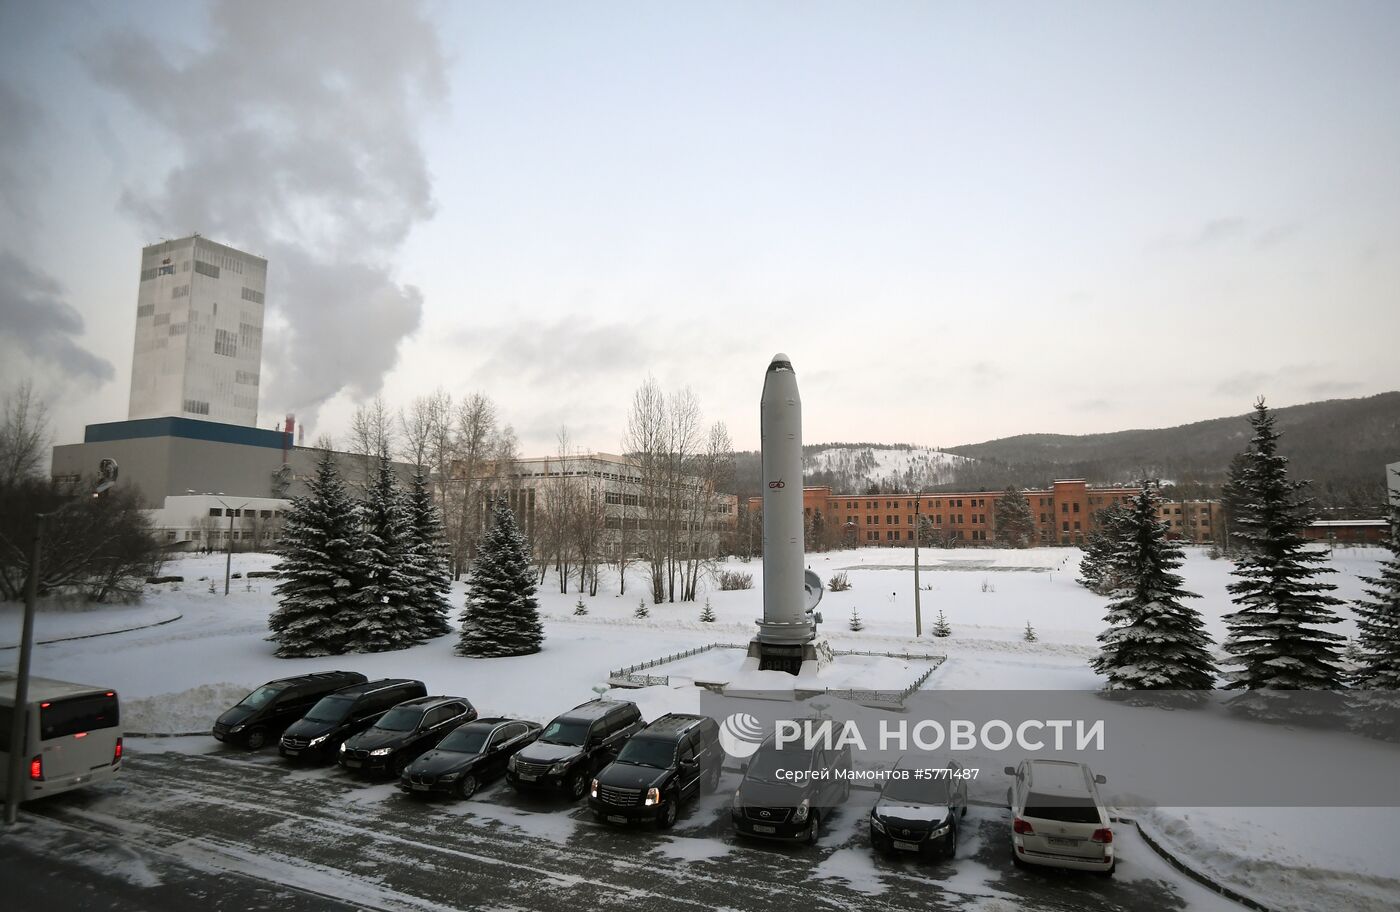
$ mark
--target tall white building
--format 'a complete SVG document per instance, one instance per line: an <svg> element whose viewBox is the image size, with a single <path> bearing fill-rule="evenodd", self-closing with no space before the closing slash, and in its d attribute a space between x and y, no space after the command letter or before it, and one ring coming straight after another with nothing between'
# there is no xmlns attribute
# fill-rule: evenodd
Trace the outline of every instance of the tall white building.
<svg viewBox="0 0 1400 912"><path fill-rule="evenodd" d="M147 246L142 254L128 419L183 417L256 427L264 309L266 260L196 235Z"/></svg>

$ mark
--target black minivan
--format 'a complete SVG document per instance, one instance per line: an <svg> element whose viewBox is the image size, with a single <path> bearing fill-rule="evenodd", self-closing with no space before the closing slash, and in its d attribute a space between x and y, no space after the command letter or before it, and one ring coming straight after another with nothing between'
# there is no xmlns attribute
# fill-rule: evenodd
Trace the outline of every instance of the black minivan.
<svg viewBox="0 0 1400 912"><path fill-rule="evenodd" d="M331 671L278 679L261 686L218 717L212 729L213 736L220 741L241 745L253 750L260 749L271 739L279 737L285 729L302 716L323 697L346 686L366 682L366 676L357 672Z"/></svg>
<svg viewBox="0 0 1400 912"><path fill-rule="evenodd" d="M719 780L724 753L719 743L719 730L714 720L706 716L672 713L660 717L627 741L614 761L602 769L592 781L589 804L597 819L611 823L627 823L640 820L653 821L661 828L670 828L675 822L680 804L698 797L702 791L713 791Z"/></svg>
<svg viewBox="0 0 1400 912"><path fill-rule="evenodd" d="M303 760L334 760L342 742L372 725L381 716L398 703L426 696L427 691L423 681L387 678L347 686L321 699L308 712L285 731L279 745L279 753L285 758Z"/></svg>

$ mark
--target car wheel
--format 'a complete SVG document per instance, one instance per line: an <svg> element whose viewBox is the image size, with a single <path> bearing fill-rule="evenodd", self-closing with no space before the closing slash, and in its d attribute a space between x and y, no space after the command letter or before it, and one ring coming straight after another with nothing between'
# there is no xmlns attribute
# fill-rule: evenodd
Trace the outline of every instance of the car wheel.
<svg viewBox="0 0 1400 912"><path fill-rule="evenodd" d="M1018 869L1025 869L1027 865L1025 861L1021 858L1020 853L1016 851L1015 847L1013 845L1012 852L1012 859L1014 867Z"/></svg>
<svg viewBox="0 0 1400 912"><path fill-rule="evenodd" d="M968 808L966 805L963 805L960 811L960 817L965 818L967 814Z"/></svg>
<svg viewBox="0 0 1400 912"><path fill-rule="evenodd" d="M721 772L719 767L715 765L707 775L703 782L704 790L708 793L714 792L718 786Z"/></svg>
<svg viewBox="0 0 1400 912"><path fill-rule="evenodd" d="M245 743L249 750L259 750L266 745L267 738L266 734L261 728L255 728L248 733Z"/></svg>
<svg viewBox="0 0 1400 912"><path fill-rule="evenodd" d="M662 829L670 829L676 821L678 813L678 798L676 793L671 792L666 795L665 800L661 807L657 820L658 827Z"/></svg>
<svg viewBox="0 0 1400 912"><path fill-rule="evenodd" d="M457 794L459 798L464 800L472 797L478 789L478 782L475 776L467 773L460 781L457 788Z"/></svg>
<svg viewBox="0 0 1400 912"><path fill-rule="evenodd" d="M577 799L582 798L586 792L588 787L588 778L584 772L578 772L569 780L569 792L573 799Z"/></svg>
<svg viewBox="0 0 1400 912"><path fill-rule="evenodd" d="M808 828L804 836L803 841L808 845L815 845L818 840L820 832L820 823L819 814L812 812Z"/></svg>
<svg viewBox="0 0 1400 912"><path fill-rule="evenodd" d="M947 843L945 855L946 859L953 859L956 857L958 838L958 828L955 824L951 829Z"/></svg>
<svg viewBox="0 0 1400 912"><path fill-rule="evenodd" d="M1099 877L1110 878L1114 875L1116 868L1116 858L1108 870L1099 873Z"/></svg>

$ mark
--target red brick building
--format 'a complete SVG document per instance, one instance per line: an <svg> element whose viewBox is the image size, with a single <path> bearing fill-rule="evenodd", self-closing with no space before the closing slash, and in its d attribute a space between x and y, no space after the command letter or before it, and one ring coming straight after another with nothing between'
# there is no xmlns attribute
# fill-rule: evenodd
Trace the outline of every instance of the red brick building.
<svg viewBox="0 0 1400 912"><path fill-rule="evenodd" d="M1304 530L1304 536L1309 539L1339 544L1380 544L1389 536L1389 521L1382 519L1357 519L1355 520L1324 520L1316 521Z"/></svg>
<svg viewBox="0 0 1400 912"><path fill-rule="evenodd" d="M995 542L995 508L1004 491L907 495L855 495L834 493L829 486L804 487L804 509L809 525L819 522L824 540L831 545L858 546L910 546L914 541L916 514L927 517L933 540L921 535L921 543L931 545L949 540L959 543L978 544ZM1135 486L1097 486L1080 479L1056 480L1049 489L1029 489L1022 492L1029 504L1036 531L1034 544L1082 544L1093 525L1095 513L1116 503L1127 504L1140 490ZM1168 524L1172 536L1194 542L1214 542L1222 524L1219 503L1212 501L1166 501L1161 506L1161 519ZM748 498L747 507L750 512L762 512L762 496Z"/></svg>

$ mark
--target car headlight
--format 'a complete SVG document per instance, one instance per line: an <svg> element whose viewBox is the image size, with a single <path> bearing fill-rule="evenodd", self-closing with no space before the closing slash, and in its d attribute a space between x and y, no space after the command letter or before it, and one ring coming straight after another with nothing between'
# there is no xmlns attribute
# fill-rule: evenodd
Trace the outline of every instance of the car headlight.
<svg viewBox="0 0 1400 912"><path fill-rule="evenodd" d="M327 740L328 735L325 735L312 739L308 743L307 747L315 747L321 744Z"/></svg>
<svg viewBox="0 0 1400 912"><path fill-rule="evenodd" d="M552 775L562 775L568 768L570 764L570 760L564 760L556 763L551 766L549 772Z"/></svg>
<svg viewBox="0 0 1400 912"><path fill-rule="evenodd" d="M346 743L342 742L339 747L339 752L343 753L347 751L347 747Z"/></svg>
<svg viewBox="0 0 1400 912"><path fill-rule="evenodd" d="M462 774L459 772L454 772L445 774L439 777L439 780L445 782L449 782L457 780Z"/></svg>
<svg viewBox="0 0 1400 912"><path fill-rule="evenodd" d="M377 757L389 755L394 749L390 747L383 747L370 751L370 756Z"/></svg>
<svg viewBox="0 0 1400 912"><path fill-rule="evenodd" d="M591 782L590 791L591 797L596 798L598 797L599 787L599 780L595 778Z"/></svg>
<svg viewBox="0 0 1400 912"><path fill-rule="evenodd" d="M732 807L736 810L741 810L744 808L745 804L740 790L736 790L734 794Z"/></svg>
<svg viewBox="0 0 1400 912"><path fill-rule="evenodd" d="M810 799L804 798L798 806L793 816L794 822L800 823L806 820L810 811Z"/></svg>
<svg viewBox="0 0 1400 912"><path fill-rule="evenodd" d="M886 828L882 821L877 816L871 815L870 820L872 829L881 833L886 833Z"/></svg>
<svg viewBox="0 0 1400 912"><path fill-rule="evenodd" d="M941 825L933 829L930 835L933 838L937 838L946 835L950 830L952 826L950 822L946 822Z"/></svg>
<svg viewBox="0 0 1400 912"><path fill-rule="evenodd" d="M654 787L648 789L644 803L644 805L649 807L658 805L662 802L660 790Z"/></svg>
<svg viewBox="0 0 1400 912"><path fill-rule="evenodd" d="M242 731L246 726L243 724L237 724L230 729L231 733L237 733Z"/></svg>
<svg viewBox="0 0 1400 912"><path fill-rule="evenodd" d="M513 754L508 758L507 764L507 769L514 771L517 767L517 756Z"/></svg>

